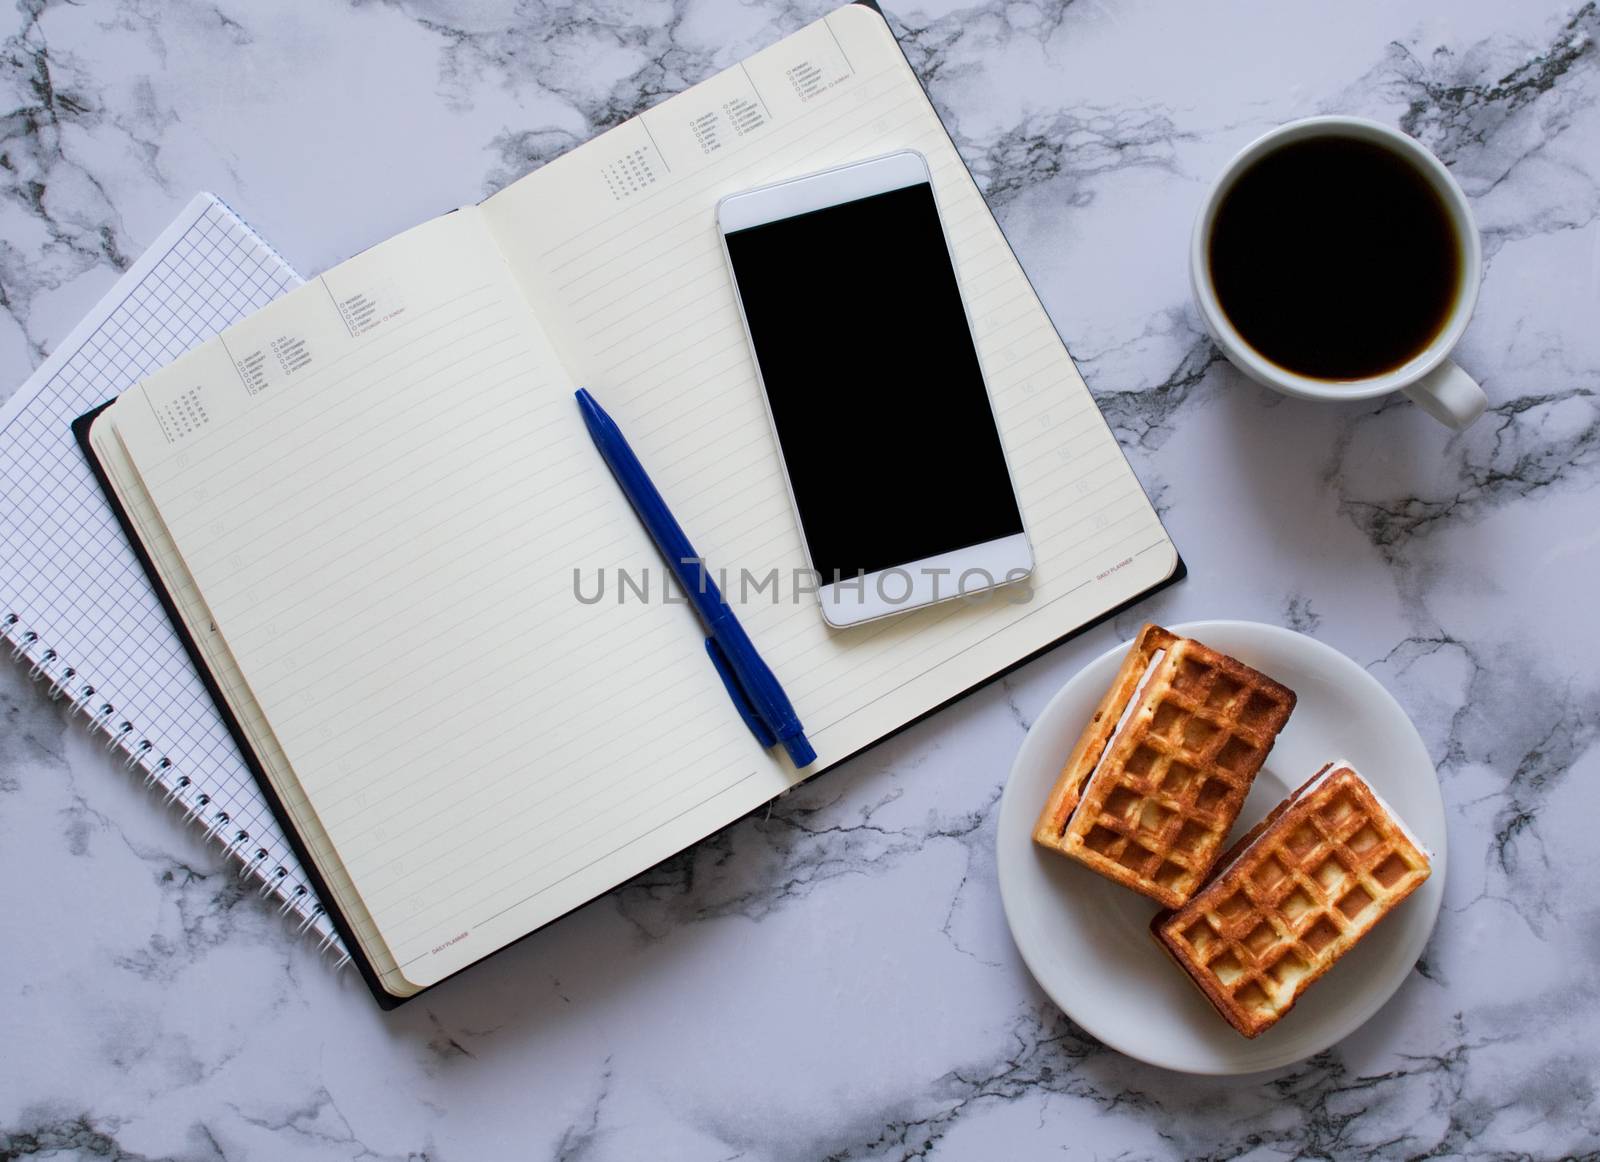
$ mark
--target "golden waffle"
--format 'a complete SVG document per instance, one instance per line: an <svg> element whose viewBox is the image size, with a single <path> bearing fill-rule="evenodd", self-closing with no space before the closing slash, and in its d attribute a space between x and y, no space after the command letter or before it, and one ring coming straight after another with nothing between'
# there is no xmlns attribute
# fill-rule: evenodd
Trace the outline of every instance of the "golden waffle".
<svg viewBox="0 0 1600 1162"><path fill-rule="evenodd" d="M1160 915L1151 923L1154 936L1225 1018L1250 1039L1280 1020L1304 991L1431 874L1430 858L1354 769L1343 763L1326 765L1247 834L1223 857L1221 873L1183 908Z"/></svg>
<svg viewBox="0 0 1600 1162"><path fill-rule="evenodd" d="M1237 660L1153 624L1145 625L1067 762L1036 824L1034 842L1074 859L1170 908L1182 905L1206 880L1270 747L1296 704L1294 692ZM1119 734L1119 722L1131 701L1135 701Z"/></svg>

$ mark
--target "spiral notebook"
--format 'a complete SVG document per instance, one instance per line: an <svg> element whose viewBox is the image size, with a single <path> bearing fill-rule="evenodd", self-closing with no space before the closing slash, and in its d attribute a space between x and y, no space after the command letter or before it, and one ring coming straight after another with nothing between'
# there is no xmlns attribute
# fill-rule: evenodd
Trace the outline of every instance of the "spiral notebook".
<svg viewBox="0 0 1600 1162"><path fill-rule="evenodd" d="M176 804L326 946L341 952L338 937L238 749L73 437L72 420L300 283L294 271L217 198L199 194L0 411L0 637L35 679L49 683L53 698L66 697L160 796Z"/></svg>
<svg viewBox="0 0 1600 1162"><path fill-rule="evenodd" d="M796 705L820 759L805 775L837 763L1182 573L1177 554L881 14L850 5L552 162L488 200L416 227L334 268L152 376L80 426L376 999L389 1006L432 986L767 802L804 776L756 742L729 700L683 602L581 599L578 577L660 574L660 558L586 435L571 393L584 384L605 401L707 560L760 577L803 570L805 561L712 222L718 197L776 179L907 147L926 155L1037 560L1030 601L951 602L837 633L800 594L723 590ZM818 342L854 342L871 305L842 300L839 332Z"/></svg>

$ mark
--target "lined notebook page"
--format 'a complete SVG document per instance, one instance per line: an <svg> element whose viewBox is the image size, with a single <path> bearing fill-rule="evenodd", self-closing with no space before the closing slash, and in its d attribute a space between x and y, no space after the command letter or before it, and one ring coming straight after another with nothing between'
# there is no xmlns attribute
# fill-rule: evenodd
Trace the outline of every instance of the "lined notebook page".
<svg viewBox="0 0 1600 1162"><path fill-rule="evenodd" d="M342 911L377 974L393 974L396 967L296 778L292 768L219 632L188 570L142 484L115 427L115 418L109 411L97 419L89 434L96 456L180 614L191 638L206 660L208 670L250 743L258 762L314 859L333 897L331 903Z"/></svg>
<svg viewBox="0 0 1600 1162"><path fill-rule="evenodd" d="M827 629L812 600L747 595L739 614L789 692L824 764L854 751L1172 574L1177 558L1172 546L881 15L852 4L548 165L484 203L491 225L568 369L615 415L701 554L715 566L788 578L804 557L715 229L714 205L725 193L910 146L927 157L1037 560L1030 602L953 603L840 632ZM915 336L875 336L871 303L858 301L841 285L838 330L816 340L839 345L841 360L858 340L916 341ZM581 562L589 570L621 563L603 558Z"/></svg>
<svg viewBox="0 0 1600 1162"><path fill-rule="evenodd" d="M422 226L347 263L131 392L117 407L115 426L314 816L394 962L384 984L397 994L430 983L599 891L592 878L610 852L749 778L756 763L774 765L731 712L684 607L603 610L574 601L569 563L622 544L637 566L653 559L651 547L582 430L567 379L473 209Z"/></svg>

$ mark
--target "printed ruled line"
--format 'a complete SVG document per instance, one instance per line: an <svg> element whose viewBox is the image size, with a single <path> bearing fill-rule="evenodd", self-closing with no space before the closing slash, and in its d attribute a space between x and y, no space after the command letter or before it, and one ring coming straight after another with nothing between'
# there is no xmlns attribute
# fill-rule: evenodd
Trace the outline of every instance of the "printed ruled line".
<svg viewBox="0 0 1600 1162"><path fill-rule="evenodd" d="M348 335L354 339L355 333L345 316L345 314L327 283L325 277L318 276L316 280L324 289L339 319L344 326Z"/></svg>
<svg viewBox="0 0 1600 1162"><path fill-rule="evenodd" d="M669 174L673 171L665 155L659 146L649 126L645 113L641 113L638 117L638 122L645 132L660 161Z"/></svg>
<svg viewBox="0 0 1600 1162"><path fill-rule="evenodd" d="M480 927L556 887L591 867L597 865L635 843L635 839L618 845L596 856L585 864L572 869L537 891L527 895L482 918L474 927ZM717 797L730 791L754 776L756 772L752 771L742 778L690 805L648 830L645 834L658 830L702 807ZM406 967L428 954L424 953L413 957L401 966Z"/></svg>
<svg viewBox="0 0 1600 1162"><path fill-rule="evenodd" d="M739 67L744 74L747 82L762 108L764 118L770 124L773 120L770 108L762 95L758 86L751 75L745 62L740 60Z"/></svg>
<svg viewBox="0 0 1600 1162"><path fill-rule="evenodd" d="M850 71L851 76L855 76L855 69L836 33L832 27L831 22L825 15L823 22L839 51L841 57L845 62Z"/></svg>

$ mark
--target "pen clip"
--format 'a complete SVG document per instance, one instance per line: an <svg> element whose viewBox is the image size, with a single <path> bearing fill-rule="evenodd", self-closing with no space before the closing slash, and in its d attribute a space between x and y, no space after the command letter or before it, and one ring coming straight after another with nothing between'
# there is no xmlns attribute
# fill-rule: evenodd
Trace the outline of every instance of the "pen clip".
<svg viewBox="0 0 1600 1162"><path fill-rule="evenodd" d="M777 738L770 728L756 712L722 649L714 637L706 637L705 642L707 651L714 667L720 676L736 709L762 748L770 748L776 744Z"/></svg>

